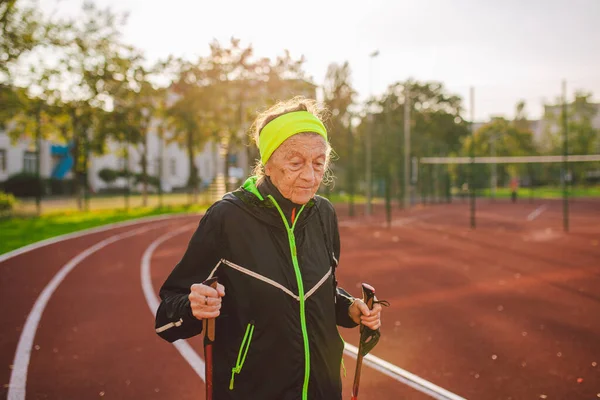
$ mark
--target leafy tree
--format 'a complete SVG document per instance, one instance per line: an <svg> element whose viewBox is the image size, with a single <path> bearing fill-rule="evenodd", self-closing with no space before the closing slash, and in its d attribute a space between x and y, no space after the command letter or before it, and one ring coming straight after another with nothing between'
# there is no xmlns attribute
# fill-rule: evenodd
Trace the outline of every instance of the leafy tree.
<svg viewBox="0 0 600 400"><path fill-rule="evenodd" d="M489 123L484 125L475 132L473 137L469 136L465 137L463 145L463 155L469 155L472 140L474 140L474 152L476 156L489 157L531 156L536 155L537 151L533 139L533 135L531 131L524 122L525 118L521 117L517 111L517 118L513 121L500 117L495 118ZM500 178L500 182L507 182L511 176L516 177L528 172L526 164L500 164L496 166ZM478 166L475 171L475 180L478 187L487 184L487 178L490 173L489 169L495 167L492 165L485 165L483 166ZM524 103L517 106L517 110L524 108Z"/></svg>
<svg viewBox="0 0 600 400"><path fill-rule="evenodd" d="M73 20L61 34L60 42L64 44L59 55L60 85L61 99L64 109L70 120L70 131L64 131L69 134L67 141L73 143L73 157L75 161L75 187L80 208L88 207L89 192L88 187L88 174L90 155L92 151L99 154L104 151L107 136L103 128L112 126L105 121L115 104L113 94L119 92L127 83L127 77L132 61L136 56L134 49L121 43L121 29L126 20L126 15L115 14L109 9L100 9L90 2L84 2L82 15Z"/></svg>
<svg viewBox="0 0 600 400"><path fill-rule="evenodd" d="M293 61L288 53L274 61L267 58L254 59L251 46L243 47L238 39L232 39L228 45L222 45L217 41L211 42L211 53L194 63L178 60L179 71L173 84L170 89L175 99L169 108L170 127L174 134L171 139L179 144L187 150L191 173L188 185L196 196L198 183L198 169L194 162L195 155L203 149L207 141L212 140L219 145L225 156L225 177L227 182L230 156L236 152L247 151L247 158L251 160L255 156L248 145L245 133L256 109L269 105L280 99L285 98L314 86L304 80L301 68L303 60Z"/></svg>
<svg viewBox="0 0 600 400"><path fill-rule="evenodd" d="M388 186L398 188L399 204L402 204L404 172L404 110L405 98L409 98L411 135L410 146L410 157L447 156L461 152L463 138L469 134L468 126L460 115L464 112L460 96L449 93L440 82L422 82L408 80L390 85L381 98L375 99L369 109L376 110L373 114L366 114L359 128L363 144L368 130L371 131L373 146L373 171L376 179L383 180L390 175ZM449 179L443 174L438 181ZM364 143L360 148L363 153Z"/></svg>
<svg viewBox="0 0 600 400"><path fill-rule="evenodd" d="M339 158L335 163L336 174L340 174L345 175L345 185L352 199L354 193L354 140L350 126L352 116L351 109L354 103L355 90L351 87L351 70L348 62L343 63L345 64L340 65L333 63L328 66L325 82L323 86L324 102L331 113L331 115L327 123L330 134L330 141ZM330 185L326 187L330 191Z"/></svg>
<svg viewBox="0 0 600 400"><path fill-rule="evenodd" d="M593 121L598 112L598 106L591 102L592 94L580 91L575 93L574 101L566 105L568 154L577 155L595 154L600 152L600 131L594 127ZM543 123L543 129L544 139L540 146L543 153L553 155L562 155L564 151L564 130L563 107L561 99L557 99L555 104L546 105ZM575 181L582 182L586 180L586 173L589 169L599 167L583 163L570 163L569 168ZM544 165L544 181L556 183L561 175L562 168L561 164Z"/></svg>
<svg viewBox="0 0 600 400"><path fill-rule="evenodd" d="M202 71L194 64L178 59L179 69L178 76L170 88L174 100L167 110L167 114L169 118L169 129L171 133L168 141L177 143L186 150L190 167L190 173L187 186L193 192L193 201L197 203L198 189L198 169L195 163L195 156L202 150L204 145L215 129L213 116L208 106L211 97L206 93L208 89L200 85L202 78Z"/></svg>

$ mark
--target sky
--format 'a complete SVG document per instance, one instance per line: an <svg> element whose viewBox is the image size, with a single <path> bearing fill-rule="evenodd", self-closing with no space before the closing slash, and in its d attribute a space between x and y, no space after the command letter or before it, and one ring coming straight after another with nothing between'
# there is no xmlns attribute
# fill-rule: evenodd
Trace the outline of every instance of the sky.
<svg viewBox="0 0 600 400"><path fill-rule="evenodd" d="M576 90L592 92L594 101L600 100L600 0L594 0L371 0L367 1L311 0L289 2L266 0L241 1L235 0L93 0L97 5L130 14L124 30L124 40L142 50L150 61L165 58L170 54L191 59L209 54L209 43L215 38L225 45L232 36L240 39L243 45L252 45L257 56L275 57L287 49L294 58L306 57L305 70L317 85L322 85L329 64L348 61L352 70L352 82L361 99L384 92L388 85L410 78L441 81L450 92L464 97L466 109L470 110L470 87L474 88L474 114L476 120L482 121L494 116L513 117L516 103L525 99L529 118L540 118L544 102L552 102L561 96L562 81L566 80L568 97L572 99ZM43 10L61 15L77 15L84 0L39 0ZM380 51L377 57L369 57L376 50Z"/></svg>

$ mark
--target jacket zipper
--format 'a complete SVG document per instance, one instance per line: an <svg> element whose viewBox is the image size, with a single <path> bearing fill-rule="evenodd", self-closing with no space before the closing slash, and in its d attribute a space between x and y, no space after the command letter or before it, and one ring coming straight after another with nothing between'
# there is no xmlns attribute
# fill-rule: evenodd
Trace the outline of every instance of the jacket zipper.
<svg viewBox="0 0 600 400"><path fill-rule="evenodd" d="M232 369L232 371L229 388L230 390L234 390L234 384L235 374L239 374L245 362L246 357L250 346L254 329L254 321L251 321L247 326L242 342L239 349L236 364Z"/></svg>
<svg viewBox="0 0 600 400"><path fill-rule="evenodd" d="M303 205L296 216L291 228L282 210L272 195L268 195L268 197L278 210L286 229L291 253L292 261L296 277L300 301L300 319L304 345L305 367L305 373L302 394L302 400L307 400L308 396L308 388L310 372L310 353L308 335L306 324L304 290L302 277L297 258L297 251L295 239L294 230L297 221L305 206Z"/></svg>

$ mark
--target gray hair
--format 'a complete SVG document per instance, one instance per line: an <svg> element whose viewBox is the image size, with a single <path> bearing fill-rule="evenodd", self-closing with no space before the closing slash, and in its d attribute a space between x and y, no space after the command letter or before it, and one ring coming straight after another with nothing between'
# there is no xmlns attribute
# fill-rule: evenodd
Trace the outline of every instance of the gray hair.
<svg viewBox="0 0 600 400"><path fill-rule="evenodd" d="M251 131L251 136L258 149L260 133L265 126L274 119L280 116L291 112L300 111L308 111L317 117L325 124L330 114L328 110L314 100L306 98L302 96L297 96L286 101L280 101L258 115L253 124ZM326 142L327 148L326 152L325 171L322 183L327 186L332 185L334 181L334 176L330 166L332 159L337 157L330 144ZM265 167L259 158L256 163L253 169L253 175L257 176L259 183L265 176ZM305 132L298 135L318 135L317 133L309 132Z"/></svg>

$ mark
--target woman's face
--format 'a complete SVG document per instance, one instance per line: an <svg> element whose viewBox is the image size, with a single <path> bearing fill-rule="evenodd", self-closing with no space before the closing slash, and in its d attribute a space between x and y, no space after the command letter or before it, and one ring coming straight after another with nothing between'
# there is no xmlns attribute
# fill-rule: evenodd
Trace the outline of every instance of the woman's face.
<svg viewBox="0 0 600 400"><path fill-rule="evenodd" d="M265 166L265 172L284 197L297 204L305 204L316 194L325 172L327 152L327 145L323 137L317 134L298 134L290 137L279 146L272 155Z"/></svg>

